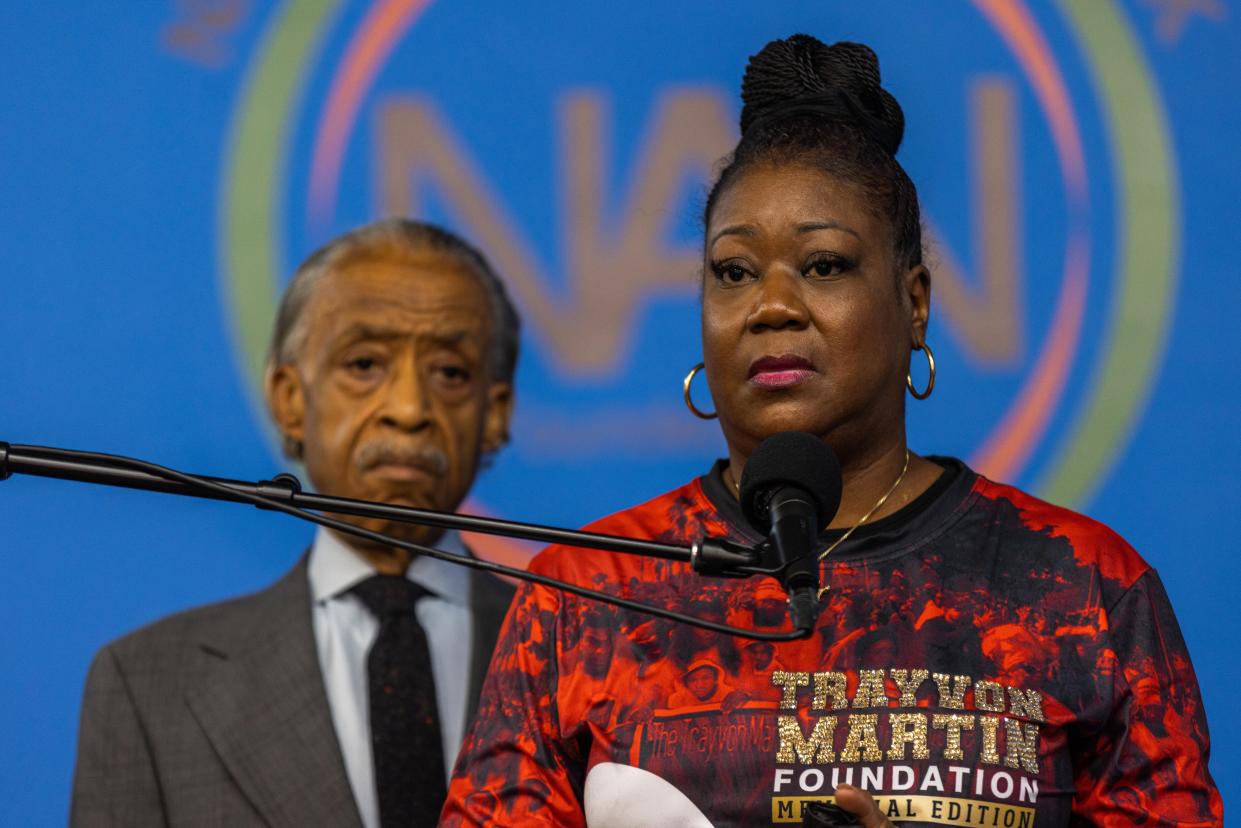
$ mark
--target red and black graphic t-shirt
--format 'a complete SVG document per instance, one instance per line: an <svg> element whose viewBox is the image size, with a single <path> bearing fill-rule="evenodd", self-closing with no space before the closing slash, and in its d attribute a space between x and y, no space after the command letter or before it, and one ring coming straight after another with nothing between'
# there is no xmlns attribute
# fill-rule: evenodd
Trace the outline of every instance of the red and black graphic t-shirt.
<svg viewBox="0 0 1241 828"><path fill-rule="evenodd" d="M937 459L946 471L926 493L891 517L861 528L823 563L827 591L814 637L774 645L702 631L527 584L519 591L498 644L475 724L460 757L443 818L448 825L735 826L801 824L804 803L830 800L836 784L849 783L870 791L893 821L908 826L1222 825L1222 804L1207 769L1209 738L1196 679L1175 619L1156 573L1117 535L1096 522L977 476L957 461ZM532 570L748 629L789 630L784 594L773 579L713 580L694 574L686 565L555 546L534 560ZM687 544L705 534L755 541L716 470L661 497L591 525L597 531Z"/></svg>

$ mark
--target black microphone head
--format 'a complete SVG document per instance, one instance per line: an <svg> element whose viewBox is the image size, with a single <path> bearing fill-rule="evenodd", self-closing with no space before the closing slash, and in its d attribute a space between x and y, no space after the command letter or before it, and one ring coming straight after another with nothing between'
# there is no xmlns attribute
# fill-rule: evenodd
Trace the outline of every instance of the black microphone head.
<svg viewBox="0 0 1241 828"><path fill-rule="evenodd" d="M784 432L775 434L763 441L748 459L740 483L740 500L743 513L754 527L765 532L770 528L770 502L774 493L783 487L794 487L806 493L814 502L820 529L827 525L835 515L840 503L843 485L839 462L830 447L816 436L802 432Z"/></svg>

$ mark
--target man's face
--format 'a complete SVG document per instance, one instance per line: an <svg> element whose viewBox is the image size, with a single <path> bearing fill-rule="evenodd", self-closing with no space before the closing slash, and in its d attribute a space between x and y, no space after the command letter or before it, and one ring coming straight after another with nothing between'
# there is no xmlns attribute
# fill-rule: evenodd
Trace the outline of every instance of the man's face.
<svg viewBox="0 0 1241 828"><path fill-rule="evenodd" d="M750 663L751 669L756 672L763 672L770 666L774 658L774 646L767 642L750 642L743 650L744 655Z"/></svg>
<svg viewBox="0 0 1241 828"><path fill-rule="evenodd" d="M611 665L613 649L611 636L607 631L594 627L587 627L583 633L581 644L583 656L582 662L586 673L593 678L600 679L607 675Z"/></svg>
<svg viewBox="0 0 1241 828"><path fill-rule="evenodd" d="M668 631L659 619L650 619L626 631L625 634L631 645L635 659L641 663L651 663L664 657L666 650L666 636Z"/></svg>
<svg viewBox="0 0 1241 828"><path fill-rule="evenodd" d="M686 686L699 701L706 701L714 695L718 686L718 673L715 668L704 665L691 672L686 678Z"/></svg>
<svg viewBox="0 0 1241 828"><path fill-rule="evenodd" d="M326 273L303 310L306 335L294 364L279 367L268 384L272 413L284 434L304 444L303 461L314 487L324 494L447 511L455 510L468 492L484 452L500 448L506 438L511 407L511 386L493 379L488 359L494 330L490 301L476 277L450 257L428 249L392 259L364 259ZM347 518L350 522L415 542L429 542L439 534L438 530L368 519Z"/></svg>

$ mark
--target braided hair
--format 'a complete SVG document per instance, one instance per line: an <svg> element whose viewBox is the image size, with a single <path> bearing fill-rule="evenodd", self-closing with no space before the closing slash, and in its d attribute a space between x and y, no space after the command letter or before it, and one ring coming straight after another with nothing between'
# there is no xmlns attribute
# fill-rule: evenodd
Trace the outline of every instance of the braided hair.
<svg viewBox="0 0 1241 828"><path fill-rule="evenodd" d="M898 265L906 269L922 263L921 218L915 186L895 157L904 133L904 115L896 99L881 86L879 63L873 51L863 44L843 42L827 45L812 36L800 34L771 42L749 60L742 82L741 139L708 195L703 221L707 224L719 197L744 170L756 165L804 163L830 175L862 186L874 199L891 224Z"/></svg>

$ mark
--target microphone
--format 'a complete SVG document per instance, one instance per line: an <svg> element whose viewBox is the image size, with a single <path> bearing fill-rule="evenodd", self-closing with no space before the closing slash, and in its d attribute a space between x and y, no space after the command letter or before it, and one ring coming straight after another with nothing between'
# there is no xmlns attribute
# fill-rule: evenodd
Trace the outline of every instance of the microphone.
<svg viewBox="0 0 1241 828"><path fill-rule="evenodd" d="M840 465L832 450L820 439L804 432L782 432L765 439L747 460L740 484L740 501L743 514L754 527L768 536L769 552L775 559L776 573L787 593L791 620L795 628L808 631L813 629L818 613L819 565L815 554L819 532L831 521L839 507L843 485Z"/></svg>

